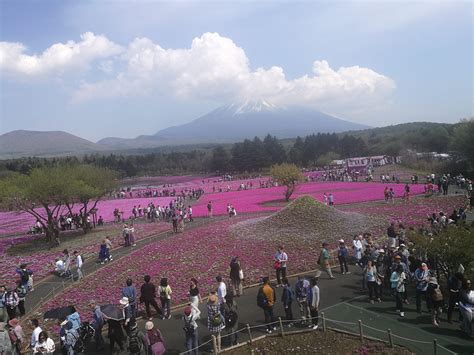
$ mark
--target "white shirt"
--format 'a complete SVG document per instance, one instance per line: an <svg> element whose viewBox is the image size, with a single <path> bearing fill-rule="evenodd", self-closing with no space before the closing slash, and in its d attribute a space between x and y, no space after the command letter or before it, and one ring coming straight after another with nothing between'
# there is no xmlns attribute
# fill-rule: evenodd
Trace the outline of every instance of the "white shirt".
<svg viewBox="0 0 474 355"><path fill-rule="evenodd" d="M316 284L312 289L312 296L311 305L313 308L317 308L319 307L320 299L319 287Z"/></svg>
<svg viewBox="0 0 474 355"><path fill-rule="evenodd" d="M83 261L81 255L77 255L76 260L76 264L78 268L81 268L83 264Z"/></svg>
<svg viewBox="0 0 474 355"><path fill-rule="evenodd" d="M31 337L31 347L34 348L38 342L39 338L39 335L42 331L41 327L37 326L33 331Z"/></svg>
<svg viewBox="0 0 474 355"><path fill-rule="evenodd" d="M286 253L286 252L282 251L284 252L277 252L276 256L275 257L276 260L280 261L281 265L282 268L286 267L286 262L288 261L288 257Z"/></svg>
<svg viewBox="0 0 474 355"><path fill-rule="evenodd" d="M226 286L224 282L220 282L219 286L218 287L218 295L219 303L221 304L225 303L225 297L227 293L226 290Z"/></svg>
<svg viewBox="0 0 474 355"><path fill-rule="evenodd" d="M38 343L34 348L34 353L54 353L55 349L55 345L54 341L50 338L46 338L48 339L46 341L42 343ZM38 350L42 347L42 351Z"/></svg>

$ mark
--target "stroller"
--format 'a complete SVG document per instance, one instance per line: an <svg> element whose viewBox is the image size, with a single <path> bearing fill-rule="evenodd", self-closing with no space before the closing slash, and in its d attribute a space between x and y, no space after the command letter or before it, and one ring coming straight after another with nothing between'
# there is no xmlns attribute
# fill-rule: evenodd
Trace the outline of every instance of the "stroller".
<svg viewBox="0 0 474 355"><path fill-rule="evenodd" d="M91 326L89 322L83 322L78 330L78 338L75 343L74 348L75 352L80 353L84 353L85 351L86 345L88 344L89 340L93 338L95 333L95 329Z"/></svg>

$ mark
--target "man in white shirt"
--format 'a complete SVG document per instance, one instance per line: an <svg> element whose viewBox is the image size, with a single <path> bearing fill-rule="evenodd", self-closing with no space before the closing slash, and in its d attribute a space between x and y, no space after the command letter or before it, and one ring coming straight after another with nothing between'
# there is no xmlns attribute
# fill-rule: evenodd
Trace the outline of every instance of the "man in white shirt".
<svg viewBox="0 0 474 355"><path fill-rule="evenodd" d="M319 312L320 296L320 292L319 288L317 284L319 274L317 274L316 277L312 278L310 282L311 288L311 301L309 305L311 317L313 325L312 324L312 329L316 330L318 327L319 315L318 310Z"/></svg>
<svg viewBox="0 0 474 355"><path fill-rule="evenodd" d="M216 278L216 279L218 283L218 287L217 292L219 305L222 307L226 302L225 297L227 294L226 289L226 285L223 281L222 278L222 276L218 275Z"/></svg>
<svg viewBox="0 0 474 355"><path fill-rule="evenodd" d="M31 322L34 328L34 329L31 336L30 348L30 352L32 355L35 348L35 347L38 343L39 339L39 335L42 331L41 327L39 327L39 323L37 319L32 319Z"/></svg>
<svg viewBox="0 0 474 355"><path fill-rule="evenodd" d="M82 271L83 261L82 257L77 251L73 251L75 252L73 253L76 259L76 265L77 269L78 281L80 281L84 276Z"/></svg>

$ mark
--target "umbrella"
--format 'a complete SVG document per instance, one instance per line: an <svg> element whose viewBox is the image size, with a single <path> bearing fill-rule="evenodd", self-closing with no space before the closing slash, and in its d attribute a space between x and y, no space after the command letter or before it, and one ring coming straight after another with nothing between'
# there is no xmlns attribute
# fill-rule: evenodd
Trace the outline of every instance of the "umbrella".
<svg viewBox="0 0 474 355"><path fill-rule="evenodd" d="M45 312L43 318L46 319L64 319L71 314L74 313L74 309L73 309L69 306L65 306L67 307L61 307L52 309Z"/></svg>
<svg viewBox="0 0 474 355"><path fill-rule="evenodd" d="M106 305L100 306L100 310L104 316L105 318L119 321L120 320L124 319L123 309L120 308L115 305L111 304Z"/></svg>

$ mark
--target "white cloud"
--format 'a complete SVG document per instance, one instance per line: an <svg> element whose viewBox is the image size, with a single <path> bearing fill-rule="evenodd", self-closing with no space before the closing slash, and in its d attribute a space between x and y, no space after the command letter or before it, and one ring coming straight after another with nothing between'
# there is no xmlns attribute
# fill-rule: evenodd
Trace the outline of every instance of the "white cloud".
<svg viewBox="0 0 474 355"><path fill-rule="evenodd" d="M357 66L344 67L334 70L327 61L314 61L312 74L290 80L286 78L283 68L274 66L267 69L263 68L251 69L249 60L243 49L237 46L231 39L223 37L216 33L206 33L192 41L191 47L186 49L165 49L146 38L138 38L131 42L121 58L125 63L126 69L116 75L116 79L83 84L76 92L73 99L77 102L103 97L130 96L148 94L155 92L184 99L207 100L219 103L237 100L264 98L270 102L282 104L298 104L309 105L335 113L342 112L346 113L355 110L368 109L373 106L381 106L388 100L395 87L393 80L370 69Z"/></svg>
<svg viewBox="0 0 474 355"><path fill-rule="evenodd" d="M87 68L92 61L102 58L106 58L118 54L123 50L120 46L112 42L102 35L95 35L89 31L80 36L82 40L79 42L69 41L65 43L58 43L54 44L38 55L31 55L25 54L27 49L22 43L0 42L0 70L5 73L12 76L25 76L29 77L56 74L61 74L68 70L74 70Z"/></svg>

